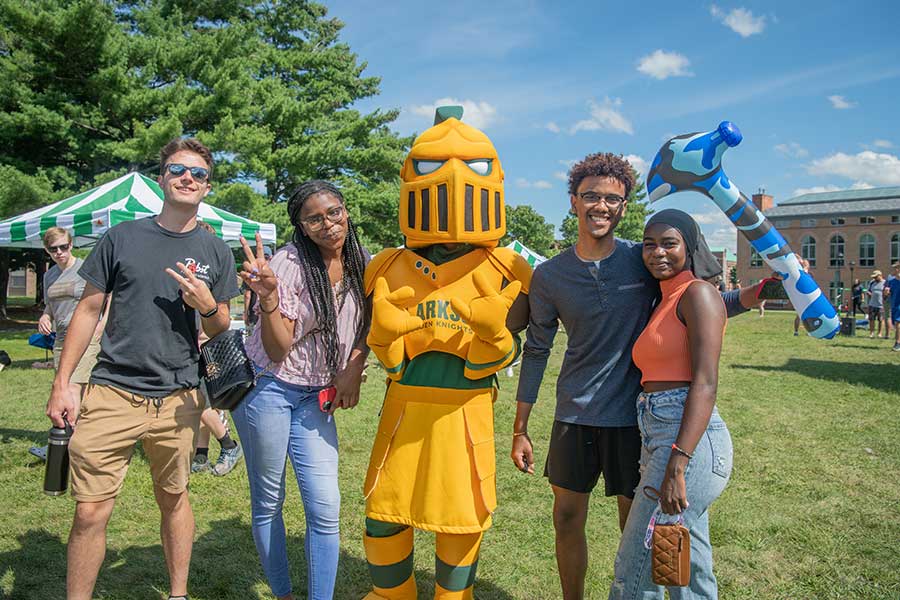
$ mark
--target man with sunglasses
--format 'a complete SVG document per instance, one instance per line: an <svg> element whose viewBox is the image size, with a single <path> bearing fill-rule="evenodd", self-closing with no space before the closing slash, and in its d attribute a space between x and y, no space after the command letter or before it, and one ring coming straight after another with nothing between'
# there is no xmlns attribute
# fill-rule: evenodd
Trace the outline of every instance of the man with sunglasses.
<svg viewBox="0 0 900 600"><path fill-rule="evenodd" d="M659 285L642 264L642 243L615 238L615 229L625 214L628 197L634 185L633 169L622 157L609 153L590 155L573 166L569 174L570 211L578 217L578 241L574 246L535 268L529 296L530 315L517 394L517 411L514 423L511 457L518 470L534 474L533 446L527 430L530 413L535 402L560 321L569 339L556 387L557 406L544 472L554 491L553 521L556 532L556 554L564 600L583 599L588 556L585 526L590 496L602 473L606 496L617 497L620 530L624 526L640 476L641 435L637 426L636 399L640 389L640 372L631 361L631 348L642 331L659 296ZM756 306L756 287L722 294L730 317Z"/></svg>
<svg viewBox="0 0 900 600"><path fill-rule="evenodd" d="M90 599L105 552L106 529L136 442L141 440L152 473L154 494L162 516L161 538L170 580L170 598L185 598L195 523L186 491L203 402L198 392L199 376L196 314L206 335L212 338L230 325L228 300L238 294L233 256L223 241L196 225L198 206L209 191L213 160L210 151L195 139L174 139L161 150L159 183L165 196L160 215L116 225L102 237L78 273L88 282L72 319L46 412L58 428L67 423L75 427L69 446L72 488L76 509L68 544L67 597L71 600ZM74 368L86 348L105 297L111 296L108 320L97 361L79 415L66 391Z"/></svg>

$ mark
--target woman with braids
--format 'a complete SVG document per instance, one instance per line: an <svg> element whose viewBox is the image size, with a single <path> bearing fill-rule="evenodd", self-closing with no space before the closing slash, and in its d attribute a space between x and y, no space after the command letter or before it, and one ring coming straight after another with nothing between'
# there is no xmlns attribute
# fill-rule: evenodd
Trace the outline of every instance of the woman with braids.
<svg viewBox="0 0 900 600"><path fill-rule="evenodd" d="M339 534L338 443L333 411L356 407L367 351L365 343L369 320L363 288L363 274L368 255L360 244L339 190L329 182L314 180L303 183L290 197L287 208L294 230L292 242L284 247L268 262L257 234L255 257L245 239L242 243L246 257L240 276L257 295L259 320L247 343L247 352L261 374L256 386L232 414L244 447L251 496L252 530L259 556L273 594L280 599L292 599L282 508L285 489L285 455L290 459L298 481L306 518L305 550L308 563L308 598L316 600L332 599L339 556ZM328 410L320 410L319 392L331 386L337 391L334 401Z"/></svg>

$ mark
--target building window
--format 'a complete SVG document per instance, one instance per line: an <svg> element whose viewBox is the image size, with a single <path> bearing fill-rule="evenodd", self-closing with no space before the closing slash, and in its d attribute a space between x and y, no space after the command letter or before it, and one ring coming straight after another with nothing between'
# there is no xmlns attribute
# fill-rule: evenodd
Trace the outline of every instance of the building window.
<svg viewBox="0 0 900 600"><path fill-rule="evenodd" d="M751 250L750 259L750 268L758 268L763 266L763 260L761 256L755 249L751 247L750 252Z"/></svg>
<svg viewBox="0 0 900 600"><path fill-rule="evenodd" d="M876 244L874 235L869 234L865 234L860 237L859 246L859 266L875 266L875 250Z"/></svg>
<svg viewBox="0 0 900 600"><path fill-rule="evenodd" d="M840 235L834 235L830 240L829 248L830 258L829 265L832 267L839 267L844 266L844 238Z"/></svg>
<svg viewBox="0 0 900 600"><path fill-rule="evenodd" d="M859 224L866 225L875 223L875 217L873 216L862 216L860 217L859 218Z"/></svg>
<svg viewBox="0 0 900 600"><path fill-rule="evenodd" d="M817 223L817 219L805 219L801 221L801 227L806 228L811 228L816 227Z"/></svg>
<svg viewBox="0 0 900 600"><path fill-rule="evenodd" d="M892 235L890 242L890 262L893 266L894 263L900 262L900 233L896 233Z"/></svg>
<svg viewBox="0 0 900 600"><path fill-rule="evenodd" d="M900 215L892 215L891 218L891 222L892 224L896 224L900 223Z"/></svg>
<svg viewBox="0 0 900 600"><path fill-rule="evenodd" d="M830 220L831 225L835 226L840 225L844 225L846 220L842 217L832 217Z"/></svg>
<svg viewBox="0 0 900 600"><path fill-rule="evenodd" d="M801 256L809 262L810 267L816 267L816 241L814 237L810 236L804 236L801 242Z"/></svg>

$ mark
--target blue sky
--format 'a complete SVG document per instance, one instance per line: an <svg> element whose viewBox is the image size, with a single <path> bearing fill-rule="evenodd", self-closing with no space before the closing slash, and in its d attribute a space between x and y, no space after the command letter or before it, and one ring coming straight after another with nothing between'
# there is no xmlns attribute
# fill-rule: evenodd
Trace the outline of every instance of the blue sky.
<svg viewBox="0 0 900 600"><path fill-rule="evenodd" d="M506 175L506 198L510 204L529 204L558 226L568 208L565 174L571 162L597 150L625 154L639 170L644 170L664 141L675 134L714 129L721 120L732 120L743 132L744 142L724 155L724 171L748 196L763 187L777 202L805 192L900 185L900 40L900 2L688 2L432 2L337 0L326 3L331 14L346 22L341 38L369 65L364 74L382 77L381 95L358 103L358 109L399 108L402 112L393 127L404 135L429 128L436 103L451 100L466 107L464 120L486 131L497 147ZM680 194L660 201L655 208L678 207L690 211L701 223L712 246L735 247L735 229L712 203L698 194Z"/></svg>

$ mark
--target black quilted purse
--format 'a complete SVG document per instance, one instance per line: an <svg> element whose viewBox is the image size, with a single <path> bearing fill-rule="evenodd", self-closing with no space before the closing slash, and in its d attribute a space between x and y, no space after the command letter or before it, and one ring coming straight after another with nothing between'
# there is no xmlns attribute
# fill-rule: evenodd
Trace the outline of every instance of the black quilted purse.
<svg viewBox="0 0 900 600"><path fill-rule="evenodd" d="M228 330L217 335L201 346L201 372L211 408L222 410L234 410L254 386L256 379L253 365L245 352L241 330Z"/></svg>

